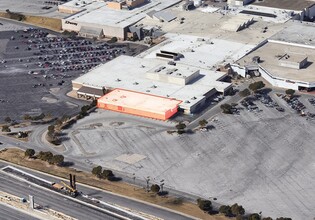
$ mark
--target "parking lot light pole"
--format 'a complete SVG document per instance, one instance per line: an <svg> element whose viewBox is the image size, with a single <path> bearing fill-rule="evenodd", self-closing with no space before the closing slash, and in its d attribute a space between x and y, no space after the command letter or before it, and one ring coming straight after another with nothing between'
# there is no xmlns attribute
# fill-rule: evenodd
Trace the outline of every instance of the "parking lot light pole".
<svg viewBox="0 0 315 220"><path fill-rule="evenodd" d="M163 178L160 182L161 193L163 193L164 180Z"/></svg>
<svg viewBox="0 0 315 220"><path fill-rule="evenodd" d="M145 178L147 186L146 185L147 191L148 192L149 192L149 188L150 176L149 176Z"/></svg>

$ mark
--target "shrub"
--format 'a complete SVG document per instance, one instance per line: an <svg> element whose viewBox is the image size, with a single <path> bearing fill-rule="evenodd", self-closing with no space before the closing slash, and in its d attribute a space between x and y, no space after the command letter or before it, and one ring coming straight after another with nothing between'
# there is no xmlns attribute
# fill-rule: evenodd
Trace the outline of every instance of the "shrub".
<svg viewBox="0 0 315 220"><path fill-rule="evenodd" d="M219 107L222 109L223 113L228 114L232 114L232 106L228 104L223 104Z"/></svg>
<svg viewBox="0 0 315 220"><path fill-rule="evenodd" d="M47 152L40 151L38 155L37 154L37 158L38 158L44 161L48 161L50 162L53 157L53 154L50 152L49 151Z"/></svg>
<svg viewBox="0 0 315 220"><path fill-rule="evenodd" d="M293 96L295 92L295 90L291 89L289 89L285 91L286 94L290 96Z"/></svg>
<svg viewBox="0 0 315 220"><path fill-rule="evenodd" d="M240 90L239 95L242 97L246 97L250 95L250 90L249 89L245 89L241 91Z"/></svg>
<svg viewBox="0 0 315 220"><path fill-rule="evenodd" d="M206 127L206 126L208 123L208 121L204 119L199 121L199 126L202 127Z"/></svg>
<svg viewBox="0 0 315 220"><path fill-rule="evenodd" d="M62 155L54 155L51 160L51 163L55 164L59 166L61 166L63 164L64 160L64 156Z"/></svg>
<svg viewBox="0 0 315 220"><path fill-rule="evenodd" d="M160 186L156 184L153 184L151 187L151 191L157 193L160 191Z"/></svg>
<svg viewBox="0 0 315 220"><path fill-rule="evenodd" d="M7 117L3 120L7 123L10 123L12 121L10 117Z"/></svg>
<svg viewBox="0 0 315 220"><path fill-rule="evenodd" d="M8 125L3 125L2 128L2 132L11 132L11 130Z"/></svg>
<svg viewBox="0 0 315 220"><path fill-rule="evenodd" d="M239 215L244 215L245 213L245 209L241 206L240 206L236 203L231 206L231 210L232 214L236 216Z"/></svg>
<svg viewBox="0 0 315 220"><path fill-rule="evenodd" d="M103 170L102 174L101 172L101 177L105 179L108 179L109 177L113 177L114 175L112 171L110 170Z"/></svg>
<svg viewBox="0 0 315 220"><path fill-rule="evenodd" d="M118 41L117 37L113 37L107 42L110 43L116 43Z"/></svg>
<svg viewBox="0 0 315 220"><path fill-rule="evenodd" d="M231 216L232 215L231 208L230 206L226 205L222 205L221 207L220 205L219 212L220 213L221 213L225 215L226 216Z"/></svg>
<svg viewBox="0 0 315 220"><path fill-rule="evenodd" d="M259 214L255 213L251 214L248 218L248 220L260 220L261 219Z"/></svg>
<svg viewBox="0 0 315 220"><path fill-rule="evenodd" d="M270 217L266 217L261 220L274 220Z"/></svg>
<svg viewBox="0 0 315 220"><path fill-rule="evenodd" d="M92 170L92 174L98 176L96 177L100 177L102 172L102 167L100 166L96 166L98 167L94 167Z"/></svg>
<svg viewBox="0 0 315 220"><path fill-rule="evenodd" d="M210 211L212 209L212 205L211 201L198 198L197 201L198 207L202 210L206 211Z"/></svg>
<svg viewBox="0 0 315 220"><path fill-rule="evenodd" d="M255 92L260 89L266 86L265 85L262 81L261 81L257 81L259 82L255 82L249 85L249 89Z"/></svg>
<svg viewBox="0 0 315 220"><path fill-rule="evenodd" d="M35 150L33 149L27 149L25 152L25 156L30 158L34 156L35 154Z"/></svg>
<svg viewBox="0 0 315 220"><path fill-rule="evenodd" d="M48 125L48 132L49 132L53 133L55 130L55 126L54 125L50 125L49 127Z"/></svg>

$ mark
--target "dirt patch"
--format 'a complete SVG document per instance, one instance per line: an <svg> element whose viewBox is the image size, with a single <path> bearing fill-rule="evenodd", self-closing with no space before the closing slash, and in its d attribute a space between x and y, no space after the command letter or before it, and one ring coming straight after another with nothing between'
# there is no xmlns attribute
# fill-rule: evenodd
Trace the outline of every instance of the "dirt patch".
<svg viewBox="0 0 315 220"><path fill-rule="evenodd" d="M45 28L56 31L61 31L62 27L61 19L45 17L41 16L23 15L23 19L20 21L22 22ZM8 19L19 20L21 19L17 17L5 12L0 12L0 17L6 18Z"/></svg>
<svg viewBox="0 0 315 220"><path fill-rule="evenodd" d="M91 174L84 172L71 168L61 167L55 166L39 160L25 158L23 150L16 148L11 148L0 151L0 159L33 169L37 170L57 176L65 178L68 178L69 173L75 174L79 183L82 183L96 187L112 192L144 201L155 204L175 210L201 219L208 220L223 220L232 219L219 215L211 216L205 213L198 208L195 204L188 202L183 202L179 204L174 203L174 198L168 196L162 197L158 196L155 194L146 192L145 189L136 187L123 182L111 182L107 180L101 180L97 178Z"/></svg>

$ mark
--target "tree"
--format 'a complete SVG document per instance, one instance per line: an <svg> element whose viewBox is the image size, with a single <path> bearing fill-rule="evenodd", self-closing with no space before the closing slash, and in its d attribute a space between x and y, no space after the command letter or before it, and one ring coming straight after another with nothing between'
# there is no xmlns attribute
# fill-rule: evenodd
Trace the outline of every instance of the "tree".
<svg viewBox="0 0 315 220"><path fill-rule="evenodd" d="M35 150L33 149L27 149L25 152L25 156L30 158L34 156L35 154Z"/></svg>
<svg viewBox="0 0 315 220"><path fill-rule="evenodd" d="M222 205L221 207L220 205L219 212L225 215L226 216L232 216L231 207L227 205Z"/></svg>
<svg viewBox="0 0 315 220"><path fill-rule="evenodd" d="M250 95L250 90L246 88L246 89L243 90L239 92L239 95L242 97L246 97Z"/></svg>
<svg viewBox="0 0 315 220"><path fill-rule="evenodd" d="M3 120L7 123L10 123L12 121L10 117L7 117Z"/></svg>
<svg viewBox="0 0 315 220"><path fill-rule="evenodd" d="M232 106L228 104L223 104L219 107L222 109L223 113L228 114L232 114Z"/></svg>
<svg viewBox="0 0 315 220"><path fill-rule="evenodd" d="M54 125L50 125L49 127L48 125L48 132L52 132L51 133L55 131L55 126Z"/></svg>
<svg viewBox="0 0 315 220"><path fill-rule="evenodd" d="M202 210L206 211L210 211L212 209L212 205L211 201L198 198L197 201L198 207Z"/></svg>
<svg viewBox="0 0 315 220"><path fill-rule="evenodd" d="M178 134L181 134L185 132L186 125L182 122L180 122L175 126L178 131Z"/></svg>
<svg viewBox="0 0 315 220"><path fill-rule="evenodd" d="M151 191L155 193L158 193L160 190L160 186L156 184L153 184L151 187Z"/></svg>
<svg viewBox="0 0 315 220"><path fill-rule="evenodd" d="M102 172L102 167L100 166L96 166L98 167L94 167L92 170L92 174L97 175L95 176L100 177Z"/></svg>
<svg viewBox="0 0 315 220"><path fill-rule="evenodd" d="M118 41L117 37L113 37L107 42L110 43L114 43Z"/></svg>
<svg viewBox="0 0 315 220"><path fill-rule="evenodd" d="M112 171L110 170L103 170L103 172L101 174L101 178L108 179L109 177L113 177L114 175Z"/></svg>
<svg viewBox="0 0 315 220"><path fill-rule="evenodd" d="M204 119L199 121L199 126L202 128L206 127L208 123L208 121Z"/></svg>
<svg viewBox="0 0 315 220"><path fill-rule="evenodd" d="M11 130L8 125L3 125L2 128L2 132L11 132Z"/></svg>
<svg viewBox="0 0 315 220"><path fill-rule="evenodd" d="M239 215L244 215L245 213L245 209L241 206L240 206L236 203L232 205L231 208L232 214L236 216Z"/></svg>
<svg viewBox="0 0 315 220"><path fill-rule="evenodd" d="M54 155L51 160L51 163L55 164L59 166L63 164L64 160L64 156L62 155Z"/></svg>
<svg viewBox="0 0 315 220"><path fill-rule="evenodd" d="M259 214L255 213L251 214L248 218L248 220L260 220L261 218Z"/></svg>
<svg viewBox="0 0 315 220"><path fill-rule="evenodd" d="M23 114L23 119L26 120L31 120L31 116L29 114L25 114L24 116Z"/></svg>
<svg viewBox="0 0 315 220"><path fill-rule="evenodd" d="M296 91L292 89L288 89L284 92L289 96L293 96L295 92Z"/></svg>
<svg viewBox="0 0 315 220"><path fill-rule="evenodd" d="M50 152L49 151L47 152L40 151L38 155L37 154L37 158L38 158L44 161L51 161L53 157L53 154Z"/></svg>
<svg viewBox="0 0 315 220"><path fill-rule="evenodd" d="M255 92L260 89L264 87L265 87L265 85L262 81L258 81L258 82L251 83L249 86L249 89L253 91L254 92Z"/></svg>

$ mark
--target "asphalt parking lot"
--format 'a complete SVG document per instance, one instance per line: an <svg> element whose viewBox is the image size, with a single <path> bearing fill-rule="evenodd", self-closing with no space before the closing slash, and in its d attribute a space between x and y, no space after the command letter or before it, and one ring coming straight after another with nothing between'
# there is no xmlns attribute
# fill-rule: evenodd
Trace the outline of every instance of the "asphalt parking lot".
<svg viewBox="0 0 315 220"><path fill-rule="evenodd" d="M21 30L7 31L0 32L0 73L0 121L3 121L4 117L8 116L12 118L17 119L26 114L34 115L42 113L49 113L55 116L59 116L63 114L72 114L77 108L78 101L65 97L64 94L71 89L71 80L88 71L99 64L107 62L122 54L131 55L137 54L146 48L140 45L122 44L108 44L103 41L97 41L89 40L77 37L72 38L41 29L25 28Z"/></svg>

